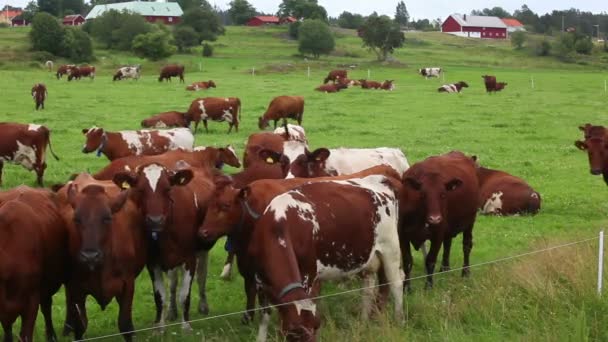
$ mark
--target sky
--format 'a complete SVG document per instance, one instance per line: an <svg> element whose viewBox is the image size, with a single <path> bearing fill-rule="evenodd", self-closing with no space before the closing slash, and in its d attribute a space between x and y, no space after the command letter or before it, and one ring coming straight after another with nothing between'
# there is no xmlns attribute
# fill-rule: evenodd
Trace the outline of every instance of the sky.
<svg viewBox="0 0 608 342"><path fill-rule="evenodd" d="M584 1L564 0L502 0L498 1L490 0L462 0L458 1L452 0L416 0L410 1L404 0L411 18L418 19L429 18L427 19L444 18L453 13L469 13L474 9L499 6L511 12L519 8L525 3L536 13L544 14L555 9L568 9L574 7L584 11L589 11L595 13L608 12L608 0L588 0ZM375 11L381 14L394 15L396 5L399 0L318 0L319 4L325 7L330 16L337 17L341 12L346 11L367 15ZM276 13L281 0L248 0L259 11L270 13ZM0 9L5 4L24 7L29 0L0 0ZM208 0L211 4L215 4L221 8L227 9L230 0Z"/></svg>

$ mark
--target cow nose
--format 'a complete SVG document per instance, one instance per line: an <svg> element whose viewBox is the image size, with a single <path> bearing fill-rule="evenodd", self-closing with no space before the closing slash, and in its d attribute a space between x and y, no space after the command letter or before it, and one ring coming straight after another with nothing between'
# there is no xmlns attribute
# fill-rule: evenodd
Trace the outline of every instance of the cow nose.
<svg viewBox="0 0 608 342"><path fill-rule="evenodd" d="M84 249L86 250L81 250L80 255L81 260L84 262L93 262L98 261L101 257L101 253L99 250L93 249Z"/></svg>
<svg viewBox="0 0 608 342"><path fill-rule="evenodd" d="M592 175L598 175L602 174L602 171L599 169L591 169L590 172Z"/></svg>
<svg viewBox="0 0 608 342"><path fill-rule="evenodd" d="M437 224L441 223L442 219L441 215L432 215L428 217L428 223L431 224Z"/></svg>
<svg viewBox="0 0 608 342"><path fill-rule="evenodd" d="M165 221L165 217L161 215L157 215L159 216L147 216L146 219L146 226L153 230L159 231L162 227L163 226Z"/></svg>
<svg viewBox="0 0 608 342"><path fill-rule="evenodd" d="M206 229L205 229L201 231L200 230L199 234L201 238L205 239L209 238L210 235L208 230Z"/></svg>

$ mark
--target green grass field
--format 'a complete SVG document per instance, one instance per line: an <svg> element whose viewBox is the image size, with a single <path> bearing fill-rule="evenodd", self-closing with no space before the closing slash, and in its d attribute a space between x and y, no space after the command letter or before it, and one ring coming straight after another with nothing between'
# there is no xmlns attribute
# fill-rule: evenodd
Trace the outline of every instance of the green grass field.
<svg viewBox="0 0 608 342"><path fill-rule="evenodd" d="M474 232L473 265L550 246L593 237L607 224L608 203L605 199L606 187L601 178L589 175L586 155L574 148L573 141L582 137L577 127L585 122L605 123L608 97L604 88L606 62L597 56L581 64L563 64L551 58L533 58L512 50L508 42L466 40L434 33L412 35L411 43L394 55L401 63L377 64L351 32L339 33L336 55L309 62L298 56L296 43L286 40L284 30L232 28L215 44L216 56L205 60L195 55L177 55L169 60L186 64L186 82L214 79L219 88L197 93L186 92L184 84L157 82L159 63L149 63L121 52L96 50L98 77L74 82L60 81L27 57L26 30L0 29L0 120L42 124L50 128L53 147L62 161L48 160L45 184L63 183L74 172L99 170L108 160L80 153L84 139L80 130L96 125L111 130L138 129L141 119L166 110L186 110L192 100L200 96L238 96L244 103L240 133L227 135L227 124L210 122L210 134L198 133L196 145L234 145L240 155L249 134L257 131L257 118L275 95L303 95L306 101L303 124L312 148L399 146L412 164L428 156L456 150L479 156L481 164L523 177L543 196L542 212L534 217L479 217ZM430 292L424 291L422 281L414 281L415 292L406 297L407 324L401 327L393 323L389 313L367 323L358 319L359 293L329 298L320 302L323 318L321 340L326 341L483 340L561 341L608 340L608 301L595 295L597 241L590 242L491 266L474 268L470 279L464 280L456 273L435 276L437 286ZM138 340L165 341L249 341L255 338L258 323L242 327L239 315L193 323L194 333L184 337L179 327L169 329L162 338L148 331L138 333ZM208 293L212 316L243 310L245 302L239 275L230 282L218 280L225 254L219 243L211 254ZM313 91L329 70L340 64L357 65L349 74L352 79L366 78L369 69L373 80L395 79L396 91L390 92L350 89L337 94L324 94ZM154 309L150 280L144 271L139 278L133 313L136 329L153 326ZM114 302L104 312L90 299L87 338L116 333L117 306ZM446 68L446 83L464 80L471 86L461 94L440 94L435 91L443 82L425 79L416 74L417 67L440 66ZM111 75L118 64L142 63L144 77L138 81L111 82ZM35 175L17 166L4 166L4 188L35 183ZM35 82L45 82L49 92L45 110L36 112L29 91ZM509 83L505 91L491 96L485 93L480 75L492 74ZM55 328L60 329L65 313L63 294L55 295ZM357 280L343 284L325 286L324 294L359 287ZM463 264L459 237L452 258L453 268ZM414 267L414 277L425 274L418 254ZM41 316L37 322L37 339L44 338ZM192 319L205 318L192 310ZM306 68L311 66L311 77L307 79ZM194 288L193 303L199 302Z"/></svg>

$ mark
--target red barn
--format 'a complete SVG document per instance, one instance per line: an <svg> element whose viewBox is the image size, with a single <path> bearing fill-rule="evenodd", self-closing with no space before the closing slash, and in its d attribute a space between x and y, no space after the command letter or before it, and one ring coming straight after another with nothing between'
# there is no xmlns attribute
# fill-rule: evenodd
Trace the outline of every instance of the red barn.
<svg viewBox="0 0 608 342"><path fill-rule="evenodd" d="M249 26L254 26L273 25L277 25L281 22L280 21L279 17L275 16L257 16L253 17L248 21L246 25Z"/></svg>
<svg viewBox="0 0 608 342"><path fill-rule="evenodd" d="M84 17L80 15L68 15L64 17L62 21L63 25L72 26L76 26L83 25L85 21Z"/></svg>
<svg viewBox="0 0 608 342"><path fill-rule="evenodd" d="M507 26L499 17L464 15L454 14L449 16L442 24L442 32L463 37L496 39L505 39L508 37Z"/></svg>

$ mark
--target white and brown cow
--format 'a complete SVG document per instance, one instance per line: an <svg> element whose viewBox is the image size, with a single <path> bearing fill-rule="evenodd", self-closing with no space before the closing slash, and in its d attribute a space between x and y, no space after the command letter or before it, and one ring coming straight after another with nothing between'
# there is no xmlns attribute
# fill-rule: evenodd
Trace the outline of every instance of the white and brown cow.
<svg viewBox="0 0 608 342"><path fill-rule="evenodd" d="M449 84L444 85L438 88L438 92L456 93L460 93L463 88L467 88L468 84L464 81L460 81L460 82Z"/></svg>
<svg viewBox="0 0 608 342"><path fill-rule="evenodd" d="M133 66L128 66L122 67L118 69L113 77L113 81L125 79L123 78L129 78L137 80L140 78L141 69L141 65L137 65Z"/></svg>
<svg viewBox="0 0 608 342"><path fill-rule="evenodd" d="M208 133L208 126L207 121L210 120L220 122L227 122L229 125L229 134L234 126L236 133L238 129L241 112L241 102L239 98L229 97L224 98L212 97L207 97L205 98L198 98L193 101L189 107L188 114L195 123L194 133L197 133L199 121L203 121L206 132Z"/></svg>
<svg viewBox="0 0 608 342"><path fill-rule="evenodd" d="M437 78L441 76L443 72L442 68L438 67L427 67L418 70L418 73L423 76L427 79L434 77L438 77Z"/></svg>
<svg viewBox="0 0 608 342"><path fill-rule="evenodd" d="M43 184L43 177L46 166L46 147L48 146L54 158L59 160L52 150L50 139L50 131L46 127L35 124L0 123L0 185L2 182L2 171L4 162L11 162L15 164L21 165L28 170L34 170L37 175L37 182L41 187Z"/></svg>
<svg viewBox="0 0 608 342"><path fill-rule="evenodd" d="M82 150L83 153L90 153L97 150L97 156L105 155L110 160L128 156L139 155L155 155L163 153L170 150L183 149L188 151L192 150L194 142L194 137L188 128L177 128L166 130L148 130L126 131L111 132L99 127L94 127L81 130L86 137L86 141Z"/></svg>

